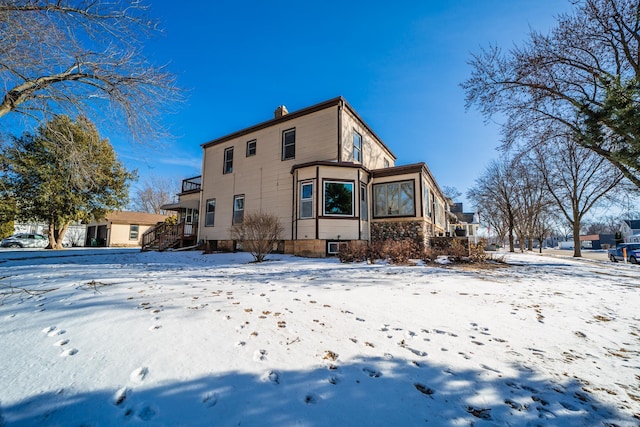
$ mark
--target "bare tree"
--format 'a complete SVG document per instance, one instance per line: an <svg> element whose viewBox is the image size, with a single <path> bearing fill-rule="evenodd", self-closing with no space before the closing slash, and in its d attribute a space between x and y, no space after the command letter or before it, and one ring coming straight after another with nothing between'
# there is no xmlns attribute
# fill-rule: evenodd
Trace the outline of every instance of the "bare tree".
<svg viewBox="0 0 640 427"><path fill-rule="evenodd" d="M442 186L442 191L445 197L450 199L454 201L462 195L462 191L461 193L455 186Z"/></svg>
<svg viewBox="0 0 640 427"><path fill-rule="evenodd" d="M561 127L564 133L570 133L575 142L609 161L625 175L636 187L640 187L640 7L637 0L576 0L577 10L572 14L564 14L558 17L558 23L548 36L532 31L526 44L504 53L496 46L490 47L471 57L472 75L462 85L466 92L467 108L475 104L487 118L495 114L505 114L504 146L509 147L519 140L531 147L541 144L537 128Z"/></svg>
<svg viewBox="0 0 640 427"><path fill-rule="evenodd" d="M514 252L514 235L517 206L516 191L514 183L513 169L511 160L507 159L499 160L495 160L489 165L482 176L476 180L475 185L468 191L468 197L476 206L490 225L493 225L496 231L502 230L508 238L510 251Z"/></svg>
<svg viewBox="0 0 640 427"><path fill-rule="evenodd" d="M0 93L0 117L33 120L42 123L50 119L52 115L66 114L72 117L81 115L120 125L127 125L133 138L140 140L159 136L164 133L158 119L163 112L181 98L180 91L176 88L173 76L163 67L154 66L147 61L142 53L143 41L158 30L157 23L146 16L148 6L137 0L0 0L0 78L4 85ZM113 113L105 118L105 112Z"/></svg>
<svg viewBox="0 0 640 427"><path fill-rule="evenodd" d="M528 244L527 250L533 250L533 239L545 230L543 217L547 211L551 201L546 186L545 186L538 170L530 164L525 156L516 156L512 162L512 169L511 178L513 181L514 197L517 201L515 213L514 229L518 238L521 251L524 251L526 242Z"/></svg>
<svg viewBox="0 0 640 427"><path fill-rule="evenodd" d="M551 144L538 146L532 153L535 159L533 163L537 166L548 190L565 219L571 224L574 243L574 257L581 257L580 238L581 225L584 217L594 206L606 199L615 197L615 192L622 189L621 183L624 178L623 174L603 158L582 147L575 141L568 137L564 137Z"/></svg>
<svg viewBox="0 0 640 427"><path fill-rule="evenodd" d="M132 207L138 211L159 214L168 214L161 207L172 202L180 190L180 182L177 178L153 176L144 179L136 189L135 194L132 200Z"/></svg>

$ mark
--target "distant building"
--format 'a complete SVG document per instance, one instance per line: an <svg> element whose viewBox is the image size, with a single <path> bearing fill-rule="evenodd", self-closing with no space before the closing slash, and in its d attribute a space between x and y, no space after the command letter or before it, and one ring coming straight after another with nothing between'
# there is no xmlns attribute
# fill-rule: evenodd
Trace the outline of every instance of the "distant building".
<svg viewBox="0 0 640 427"><path fill-rule="evenodd" d="M451 202L450 205L449 232L451 236L466 236L473 240L477 239L479 227L479 215L475 212L463 212L463 203L455 203Z"/></svg>
<svg viewBox="0 0 640 427"><path fill-rule="evenodd" d="M619 231L624 242L635 243L640 241L640 220L623 220Z"/></svg>
<svg viewBox="0 0 640 427"><path fill-rule="evenodd" d="M125 247L140 247L143 233L159 223L163 223L168 216L164 215L139 212L111 212L101 219L90 223L87 226L86 240L85 245L90 246Z"/></svg>

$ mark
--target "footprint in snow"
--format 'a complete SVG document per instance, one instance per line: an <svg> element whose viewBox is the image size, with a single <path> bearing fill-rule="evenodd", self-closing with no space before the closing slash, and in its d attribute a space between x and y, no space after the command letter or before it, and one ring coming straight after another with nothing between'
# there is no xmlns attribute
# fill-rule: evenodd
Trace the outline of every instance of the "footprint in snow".
<svg viewBox="0 0 640 427"><path fill-rule="evenodd" d="M382 374L378 371L371 368L368 368L366 367L361 370L365 373L370 377L374 378L378 378L382 376Z"/></svg>
<svg viewBox="0 0 640 427"><path fill-rule="evenodd" d="M143 381L146 377L148 375L149 371L147 367L140 367L131 372L129 379L133 382L139 383Z"/></svg>
<svg viewBox="0 0 640 427"><path fill-rule="evenodd" d="M61 356L65 357L68 356L72 356L78 353L78 350L74 348L73 348L65 350L61 354Z"/></svg>
<svg viewBox="0 0 640 427"><path fill-rule="evenodd" d="M202 398L202 402L207 408L211 408L217 404L218 398L217 394L213 392L209 392L209 393L204 394Z"/></svg>
<svg viewBox="0 0 640 427"><path fill-rule="evenodd" d="M136 416L140 419L144 421L148 421L152 419L156 414L157 411L151 406L147 405L145 405L137 412Z"/></svg>
<svg viewBox="0 0 640 427"><path fill-rule="evenodd" d="M253 357L254 361L263 361L266 359L267 351L265 350L256 350Z"/></svg>
<svg viewBox="0 0 640 427"><path fill-rule="evenodd" d="M116 392L113 396L113 404L116 406L121 406L127 398L130 392L130 389L126 387L123 387L116 391Z"/></svg>
<svg viewBox="0 0 640 427"><path fill-rule="evenodd" d="M67 339L64 339L60 340L53 344L56 346L63 346L69 343L69 340Z"/></svg>
<svg viewBox="0 0 640 427"><path fill-rule="evenodd" d="M280 381L278 373L274 371L267 371L261 376L261 380L264 382L270 382L276 385L280 383Z"/></svg>
<svg viewBox="0 0 640 427"><path fill-rule="evenodd" d="M48 335L50 333L56 330L56 326L49 326L43 329L42 330L43 333Z"/></svg>

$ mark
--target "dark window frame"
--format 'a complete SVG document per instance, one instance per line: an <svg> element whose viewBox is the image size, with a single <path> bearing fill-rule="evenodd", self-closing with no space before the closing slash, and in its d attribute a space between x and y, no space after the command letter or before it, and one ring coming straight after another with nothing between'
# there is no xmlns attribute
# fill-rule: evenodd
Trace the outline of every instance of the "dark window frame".
<svg viewBox="0 0 640 427"><path fill-rule="evenodd" d="M234 195L233 204L233 211L232 224L234 225L238 224L242 224L244 218L245 204L245 196L244 194L240 194L238 195ZM242 200L242 209L236 209L238 200ZM241 212L241 214L239 219L238 217Z"/></svg>
<svg viewBox="0 0 640 427"><path fill-rule="evenodd" d="M355 181L351 180L337 179L324 179L322 185L322 213L323 217L346 218L353 218L355 215ZM346 214L340 213L327 213L327 184L347 184L351 186L350 213Z"/></svg>
<svg viewBox="0 0 640 427"><path fill-rule="evenodd" d="M363 139L362 135L358 132L354 130L353 133L353 160L356 162L362 163ZM355 144L357 140L359 140L359 144Z"/></svg>
<svg viewBox="0 0 640 427"><path fill-rule="evenodd" d="M217 199L213 198L211 199L207 199L205 205L205 227L211 227L215 226L215 214L216 200ZM211 211L209 210L210 204L210 202L213 202L212 207L213 205L213 210Z"/></svg>
<svg viewBox="0 0 640 427"><path fill-rule="evenodd" d="M373 189L372 193L373 201L373 218L387 218L410 217L416 217L416 187L415 180L411 179L406 180L395 181L373 184ZM389 213L381 215L378 209L378 201L377 192L379 188L385 187L385 204L384 209L387 213L391 207L389 204L389 197L386 188L391 185L398 185L398 213ZM411 197L412 205L412 212L410 213L401 211L402 184L406 183L410 183L412 191Z"/></svg>
<svg viewBox="0 0 640 427"><path fill-rule="evenodd" d="M281 160L283 161L288 160L295 159L296 132L296 128L293 128L282 131L282 153ZM293 142L289 141L287 144L287 135L293 134Z"/></svg>
<svg viewBox="0 0 640 427"><path fill-rule="evenodd" d="M228 147L224 149L223 164L223 174L229 174L233 172L233 155L234 147Z"/></svg>
<svg viewBox="0 0 640 427"><path fill-rule="evenodd" d="M258 140L254 139L246 142L246 157L248 157L255 156L257 152L257 141Z"/></svg>
<svg viewBox="0 0 640 427"><path fill-rule="evenodd" d="M314 210L314 182L312 181L300 182L300 198L299 219L311 219L315 217ZM303 205L311 203L311 208L309 216L303 216ZM310 197L304 198L304 186L311 186L311 193Z"/></svg>

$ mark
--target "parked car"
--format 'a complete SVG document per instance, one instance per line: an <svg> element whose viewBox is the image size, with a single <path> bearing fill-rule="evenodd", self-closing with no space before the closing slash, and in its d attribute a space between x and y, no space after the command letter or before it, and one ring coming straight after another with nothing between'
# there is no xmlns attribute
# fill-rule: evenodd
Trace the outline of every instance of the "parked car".
<svg viewBox="0 0 640 427"><path fill-rule="evenodd" d="M49 242L47 237L43 235L39 234L31 233L19 233L3 239L0 243L0 247L17 248L43 248L47 246Z"/></svg>
<svg viewBox="0 0 640 427"><path fill-rule="evenodd" d="M616 248L609 249L608 252L609 259L613 262L624 261L623 249L627 249L626 250L627 261L636 264L640 262L640 243L624 243L616 245Z"/></svg>

